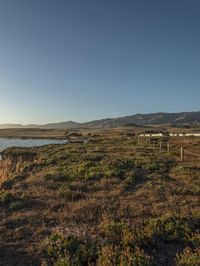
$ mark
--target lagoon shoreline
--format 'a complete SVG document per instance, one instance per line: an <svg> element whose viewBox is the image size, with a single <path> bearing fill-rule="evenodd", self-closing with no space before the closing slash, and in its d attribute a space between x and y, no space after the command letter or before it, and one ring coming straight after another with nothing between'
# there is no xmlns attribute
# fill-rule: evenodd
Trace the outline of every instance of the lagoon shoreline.
<svg viewBox="0 0 200 266"><path fill-rule="evenodd" d="M0 129L0 138L6 138L13 139L11 138L24 139L66 139L66 134L67 130L61 129L47 129L29 128L25 129L15 128L7 129Z"/></svg>

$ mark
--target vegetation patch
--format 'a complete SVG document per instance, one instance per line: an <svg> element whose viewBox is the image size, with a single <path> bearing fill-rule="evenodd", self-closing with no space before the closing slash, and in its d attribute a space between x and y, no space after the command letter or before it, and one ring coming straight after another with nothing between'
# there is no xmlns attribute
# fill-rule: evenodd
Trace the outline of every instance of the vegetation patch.
<svg viewBox="0 0 200 266"><path fill-rule="evenodd" d="M44 247L47 253L54 265L69 265L73 266L82 265L88 265L88 266L95 262L97 258L97 251L95 243L93 241L86 239L79 238L75 236L71 235L65 237L61 235L54 234L44 243Z"/></svg>
<svg viewBox="0 0 200 266"><path fill-rule="evenodd" d="M9 178L1 185L2 189L0 193L0 243L5 257L0 260L0 264L10 265L10 257L16 258L18 264L23 265L23 259L27 258L26 266L37 260L36 265L79 266L88 266L101 265L116 266L154 265L158 266L169 265L198 265L198 261L200 241L199 232L200 228L199 191L199 169L200 165L198 161L180 163L180 149L167 152L168 140L163 140L162 150L152 146L152 144L136 138L132 133L128 136L122 131L126 128L117 131L101 133L86 145L82 144L52 145L29 149L11 149L7 151L9 171ZM200 147L195 139L197 146L190 142L190 151L193 147ZM177 147L176 140L172 140L171 148ZM47 238L41 252L40 246ZM23 257L17 256L23 252ZM2 167L2 173L6 169ZM51 235L52 231L57 233Z"/></svg>
<svg viewBox="0 0 200 266"><path fill-rule="evenodd" d="M188 247L184 249L183 252L176 255L176 265L179 266L196 266L200 265L200 248L193 250L190 248Z"/></svg>
<svg viewBox="0 0 200 266"><path fill-rule="evenodd" d="M191 233L191 230L184 218L181 217L176 215L165 215L158 218L152 219L150 219L144 229L144 236L148 239L154 244L159 244L160 241L176 243L184 243L188 241L190 237Z"/></svg>

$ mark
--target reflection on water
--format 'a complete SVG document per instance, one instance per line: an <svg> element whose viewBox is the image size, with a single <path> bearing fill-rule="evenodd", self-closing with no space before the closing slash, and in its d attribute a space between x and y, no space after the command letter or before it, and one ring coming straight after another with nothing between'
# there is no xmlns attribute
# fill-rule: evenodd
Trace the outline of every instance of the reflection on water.
<svg viewBox="0 0 200 266"><path fill-rule="evenodd" d="M51 144L64 144L68 142L65 140L47 139L17 139L11 138L13 139L4 138L0 138L0 152L1 152L5 149L11 147L33 147L46 145Z"/></svg>

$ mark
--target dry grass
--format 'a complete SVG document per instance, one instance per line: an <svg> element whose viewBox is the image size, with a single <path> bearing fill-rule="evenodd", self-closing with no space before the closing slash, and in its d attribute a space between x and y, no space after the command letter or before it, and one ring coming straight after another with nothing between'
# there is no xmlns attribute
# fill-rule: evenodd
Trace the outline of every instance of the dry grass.
<svg viewBox="0 0 200 266"><path fill-rule="evenodd" d="M179 265L184 259L184 249L189 248L192 257L199 243L197 236L199 228L200 216L199 200L200 196L200 164L195 160L195 167L190 161L180 164L179 159L179 146L184 142L188 149L199 152L199 141L195 139L178 141L174 139L170 142L174 148L170 153L166 151L167 139L161 151L153 147L150 143L141 141L134 137L127 137L119 132L114 132L108 134L104 132L101 136L97 136L88 144L53 145L34 149L37 155L33 162L22 162L13 174L13 181L10 188L2 190L2 193L11 193L7 200L1 200L0 207L0 250L1 254L0 265L70 265L127 265ZM69 239L72 235L74 240L76 259L70 252L71 248ZM49 236L58 236L59 247L55 248L55 239ZM79 250L85 257L80 257ZM16 177L20 175L24 177L21 179ZM51 253L46 247L51 247ZM136 264L130 264L132 260Z"/></svg>

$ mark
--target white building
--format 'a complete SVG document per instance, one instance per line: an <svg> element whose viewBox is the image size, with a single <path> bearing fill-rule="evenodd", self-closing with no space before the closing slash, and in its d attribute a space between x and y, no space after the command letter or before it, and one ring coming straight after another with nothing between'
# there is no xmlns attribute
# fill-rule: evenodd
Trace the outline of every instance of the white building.
<svg viewBox="0 0 200 266"><path fill-rule="evenodd" d="M200 137L200 133L186 133L185 135L187 136Z"/></svg>
<svg viewBox="0 0 200 266"><path fill-rule="evenodd" d="M178 135L178 133L169 133L169 136L172 137L177 137Z"/></svg>
<svg viewBox="0 0 200 266"><path fill-rule="evenodd" d="M162 133L143 133L138 135L140 136L138 137L162 137L165 135Z"/></svg>
<svg viewBox="0 0 200 266"><path fill-rule="evenodd" d="M169 133L169 136L172 137L200 137L200 133L195 133L191 132L189 133Z"/></svg>

